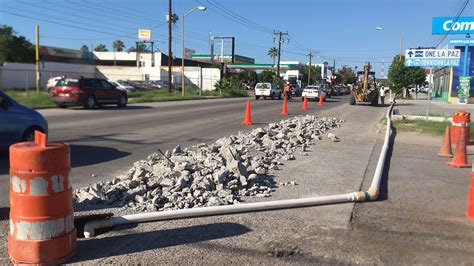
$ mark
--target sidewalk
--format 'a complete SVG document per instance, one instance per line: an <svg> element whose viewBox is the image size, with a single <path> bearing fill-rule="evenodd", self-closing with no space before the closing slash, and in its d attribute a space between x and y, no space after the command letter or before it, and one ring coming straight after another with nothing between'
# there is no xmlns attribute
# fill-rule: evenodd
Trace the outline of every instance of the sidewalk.
<svg viewBox="0 0 474 266"><path fill-rule="evenodd" d="M452 117L453 113L454 113L460 109L463 109L468 112L473 113L474 111L474 104L457 104L447 103L442 101L438 99L433 99L429 101L429 113L438 116L443 115L441 116ZM397 109L401 115L425 115L427 107L427 100L425 96L425 99L412 100L404 99L396 100L397 104L394 109Z"/></svg>
<svg viewBox="0 0 474 266"><path fill-rule="evenodd" d="M416 264L429 265L438 264L451 265L474 264L474 221L469 221L466 217L467 196L470 179L471 169L460 169L447 167L445 162L450 160L436 156L442 138L412 133L395 133L395 145L388 155L389 163L385 170L381 190L380 201L355 205L350 233L351 245L355 249L354 260L359 256L361 261L372 264L392 264L411 265ZM372 174L376 162L374 156L367 172ZM364 181L362 187L367 188L372 180L369 174ZM379 154L380 145L373 153Z"/></svg>

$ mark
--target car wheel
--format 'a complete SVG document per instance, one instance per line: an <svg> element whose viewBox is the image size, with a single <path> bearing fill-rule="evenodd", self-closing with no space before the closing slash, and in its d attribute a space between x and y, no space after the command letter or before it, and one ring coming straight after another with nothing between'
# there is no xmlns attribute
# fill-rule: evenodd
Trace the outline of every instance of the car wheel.
<svg viewBox="0 0 474 266"><path fill-rule="evenodd" d="M44 133L44 132L45 131L38 127L31 127L27 129L22 136L21 140L22 142L29 141L34 141L35 139L35 131L37 130Z"/></svg>
<svg viewBox="0 0 474 266"><path fill-rule="evenodd" d="M128 102L128 98L124 95L122 95L119 100L117 104L118 107L124 107L126 106Z"/></svg>
<svg viewBox="0 0 474 266"><path fill-rule="evenodd" d="M274 98L274 93L272 93L270 97L273 101L275 97Z"/></svg>
<svg viewBox="0 0 474 266"><path fill-rule="evenodd" d="M93 95L89 95L86 99L84 103L84 108L87 109L92 109L96 107L97 105L96 99Z"/></svg>
<svg viewBox="0 0 474 266"><path fill-rule="evenodd" d="M282 93L280 91L278 98L278 100L281 100L282 98Z"/></svg>

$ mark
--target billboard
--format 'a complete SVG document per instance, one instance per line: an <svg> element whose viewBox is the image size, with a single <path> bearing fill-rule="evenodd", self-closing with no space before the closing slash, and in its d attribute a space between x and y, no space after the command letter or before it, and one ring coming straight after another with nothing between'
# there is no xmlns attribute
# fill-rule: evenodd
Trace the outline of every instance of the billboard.
<svg viewBox="0 0 474 266"><path fill-rule="evenodd" d="M143 29L139 29L138 32L138 39L141 41L150 41L151 39L151 30Z"/></svg>
<svg viewBox="0 0 474 266"><path fill-rule="evenodd" d="M468 34L466 33L473 34L474 32L474 17L459 17L456 21L456 17L434 17L432 23L432 34L436 35L437 34Z"/></svg>

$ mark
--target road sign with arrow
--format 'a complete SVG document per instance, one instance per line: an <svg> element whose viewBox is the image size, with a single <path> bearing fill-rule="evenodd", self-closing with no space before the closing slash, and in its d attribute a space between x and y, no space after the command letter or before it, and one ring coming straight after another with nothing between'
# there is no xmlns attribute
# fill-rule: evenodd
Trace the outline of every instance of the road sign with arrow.
<svg viewBox="0 0 474 266"><path fill-rule="evenodd" d="M425 67L431 67L454 66L459 66L460 62L460 56L461 54L460 49L407 49L405 53L405 65L411 67L418 67L416 66Z"/></svg>

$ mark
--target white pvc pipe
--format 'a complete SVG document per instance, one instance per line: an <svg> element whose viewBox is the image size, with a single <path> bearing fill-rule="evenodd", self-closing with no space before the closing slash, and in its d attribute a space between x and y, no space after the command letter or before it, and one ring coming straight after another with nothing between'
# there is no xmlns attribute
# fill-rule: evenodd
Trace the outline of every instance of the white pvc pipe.
<svg viewBox="0 0 474 266"><path fill-rule="evenodd" d="M118 216L105 219L92 221L87 223L84 228L84 237L89 238L94 236L95 229L127 224L178 219L221 215L230 214L272 210L304 207L340 203L355 201L355 195L352 193L345 194L296 199L283 200L264 202L249 203L206 207L154 212L143 213L123 216Z"/></svg>
<svg viewBox="0 0 474 266"><path fill-rule="evenodd" d="M395 103L393 101L387 113L387 129L384 142L370 190L365 192L360 191L344 194L296 199L280 200L276 201L249 203L228 205L196 208L144 213L121 216L116 216L99 220L94 220L86 223L84 227L84 236L87 238L94 237L96 229L111 227L120 225L147 222L180 219L231 214L273 210L280 209L297 208L360 201L375 200L377 197L382 173L385 159L388 149L389 139L391 131L391 112Z"/></svg>
<svg viewBox="0 0 474 266"><path fill-rule="evenodd" d="M387 123L384 141L380 155L378 161L374 175L371 185L369 189L369 192L375 192L375 195L371 195L371 198L375 196L375 200L378 195L378 193L379 189L385 162L386 156L389 146L389 140L391 133L391 115L393 107L395 103L393 101L390 107L387 111L386 118Z"/></svg>

